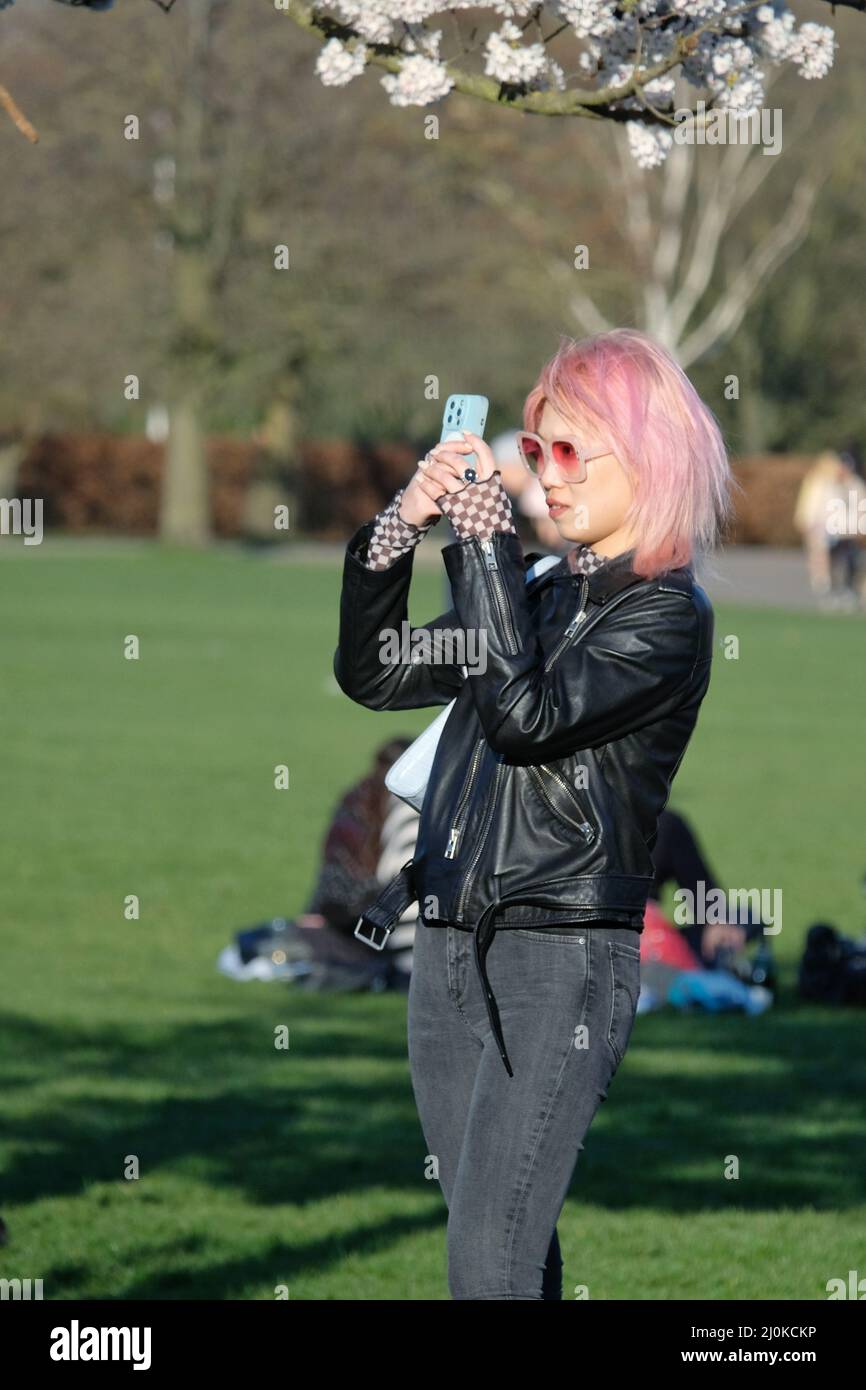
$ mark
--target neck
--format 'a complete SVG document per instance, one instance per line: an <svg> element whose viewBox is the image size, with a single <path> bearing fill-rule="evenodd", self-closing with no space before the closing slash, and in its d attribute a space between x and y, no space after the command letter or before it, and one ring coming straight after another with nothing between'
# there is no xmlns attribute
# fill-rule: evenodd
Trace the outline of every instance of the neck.
<svg viewBox="0 0 866 1390"><path fill-rule="evenodd" d="M607 537L592 543L591 548L598 555L606 559L612 559L634 548L636 541L631 528L623 526L612 533Z"/></svg>

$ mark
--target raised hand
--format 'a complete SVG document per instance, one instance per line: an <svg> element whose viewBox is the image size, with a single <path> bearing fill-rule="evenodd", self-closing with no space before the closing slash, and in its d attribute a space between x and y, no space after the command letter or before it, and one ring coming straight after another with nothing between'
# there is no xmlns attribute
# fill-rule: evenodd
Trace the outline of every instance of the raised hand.
<svg viewBox="0 0 866 1390"><path fill-rule="evenodd" d="M399 511L403 519L417 525L424 525L443 514L436 501L447 493L460 492L477 481L491 477L495 469L495 460L491 449L480 437L469 431L465 431L462 440L452 440L436 444L418 464L417 470L407 487L401 500ZM471 468L476 476L470 479L465 476L467 468L466 457L469 453L476 455Z"/></svg>

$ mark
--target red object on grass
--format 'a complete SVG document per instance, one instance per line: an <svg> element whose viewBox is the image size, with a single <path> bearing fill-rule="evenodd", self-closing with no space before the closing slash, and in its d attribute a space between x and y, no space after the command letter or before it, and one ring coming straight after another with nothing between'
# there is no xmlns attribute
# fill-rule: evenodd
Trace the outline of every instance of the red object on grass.
<svg viewBox="0 0 866 1390"><path fill-rule="evenodd" d="M656 902L648 899L644 919L644 927L641 937L641 962L667 965L684 970L700 970L703 965L679 930L666 917Z"/></svg>

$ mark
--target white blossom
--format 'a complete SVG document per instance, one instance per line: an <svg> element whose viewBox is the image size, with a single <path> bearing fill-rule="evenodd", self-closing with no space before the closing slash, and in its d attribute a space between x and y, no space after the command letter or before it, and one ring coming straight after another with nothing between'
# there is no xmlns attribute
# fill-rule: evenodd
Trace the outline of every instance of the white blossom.
<svg viewBox="0 0 866 1390"><path fill-rule="evenodd" d="M547 75L549 85L558 90L565 90L567 85L565 73L560 65L553 60L549 60Z"/></svg>
<svg viewBox="0 0 866 1390"><path fill-rule="evenodd" d="M329 3L315 7L330 12L345 24L351 26L357 33L371 42L386 43L395 39L395 26L403 24L422 24L447 7L439 0L329 0Z"/></svg>
<svg viewBox="0 0 866 1390"><path fill-rule="evenodd" d="M617 7L616 0L561 0L549 6L554 15L571 25L578 37L604 37L613 31L618 21L615 12Z"/></svg>
<svg viewBox="0 0 866 1390"><path fill-rule="evenodd" d="M374 0L334 0L329 5L321 7L333 12L344 24L352 27L361 37L372 43L388 43L393 37L393 16L389 15L387 6Z"/></svg>
<svg viewBox="0 0 866 1390"><path fill-rule="evenodd" d="M639 121L628 121L625 128L631 153L641 168L652 169L663 164L672 146L673 138L671 131L666 126L654 126L650 127Z"/></svg>
<svg viewBox="0 0 866 1390"><path fill-rule="evenodd" d="M701 24L722 15L728 10L734 8L727 0L673 0L672 8L691 20Z"/></svg>
<svg viewBox="0 0 866 1390"><path fill-rule="evenodd" d="M777 16L770 6L761 6L756 12L756 18L761 22L761 26L757 31L757 36L761 49L772 62L783 62L790 58L792 46L795 42L795 19L793 14L789 11Z"/></svg>
<svg viewBox="0 0 866 1390"><path fill-rule="evenodd" d="M665 75L650 82L644 84L642 89L646 97L656 106L665 106L671 104L675 91L675 78L669 75Z"/></svg>
<svg viewBox="0 0 866 1390"><path fill-rule="evenodd" d="M387 74L381 80L381 84L388 94L392 103L397 106L426 105L441 99L451 90L453 83L444 64L419 54L409 57L404 61L398 74Z"/></svg>
<svg viewBox="0 0 866 1390"><path fill-rule="evenodd" d="M333 86L345 85L363 71L366 63L367 51L364 45L357 43L352 51L339 40L335 38L330 40L323 46L316 63L316 72L324 85Z"/></svg>
<svg viewBox="0 0 866 1390"><path fill-rule="evenodd" d="M824 77L833 65L836 43L833 31L827 26L809 22L803 24L798 31L791 55L800 75L807 79L818 79Z"/></svg>
<svg viewBox="0 0 866 1390"><path fill-rule="evenodd" d="M518 85L531 83L543 73L547 66L547 50L542 43L522 45L522 31L510 21L497 32L490 35L485 46L485 73L501 82Z"/></svg>

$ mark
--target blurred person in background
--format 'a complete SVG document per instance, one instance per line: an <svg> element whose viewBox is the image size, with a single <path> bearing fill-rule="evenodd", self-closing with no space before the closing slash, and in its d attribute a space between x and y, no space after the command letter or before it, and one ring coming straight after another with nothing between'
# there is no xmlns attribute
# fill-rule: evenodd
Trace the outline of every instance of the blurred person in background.
<svg viewBox="0 0 866 1390"><path fill-rule="evenodd" d="M370 963L367 947L350 935L368 900L414 855L419 817L412 807L387 791L383 778L391 764L409 743L407 739L395 739L378 750L373 771L344 795L326 834L319 880L311 900L310 911L296 919L298 925L325 933L319 938L325 943L333 930L348 940L337 943L336 957ZM701 881L707 894L721 886L688 819L667 807L659 815L657 839L651 854L655 874L648 897L658 904L668 883L699 898ZM760 922L690 923L677 929L706 968L715 968L719 951L725 948L738 952L762 930ZM409 971L417 908L413 904L389 938L388 947L404 953L400 967ZM383 791L386 797L384 815L381 808ZM373 875L369 868L377 854Z"/></svg>
<svg viewBox="0 0 866 1390"><path fill-rule="evenodd" d="M858 517L866 513L866 487L854 468L852 456L826 451L819 455L803 479L795 505L794 522L803 537L812 592L830 607L856 607L860 602L858 573L860 557ZM862 499L865 508L858 508Z"/></svg>
<svg viewBox="0 0 866 1390"><path fill-rule="evenodd" d="M830 590L829 539L827 528L829 504L838 475L839 456L827 450L818 457L803 478L795 504L794 523L802 536L812 592L821 597L828 595Z"/></svg>
<svg viewBox="0 0 866 1390"><path fill-rule="evenodd" d="M294 917L278 917L237 932L234 943L221 952L217 968L234 979L281 979L306 989L328 992L391 988L406 992L410 979L417 912L416 904L409 905L392 933L386 950L376 958L353 932L366 905L413 855L419 818L417 811L391 793L384 782L388 770L413 740L397 736L378 747L368 773L346 791L333 812L323 840L317 878L305 911Z"/></svg>
<svg viewBox="0 0 866 1390"><path fill-rule="evenodd" d="M834 497L831 501L833 521L830 527L830 600L833 605L848 609L854 609L862 605L861 567L862 551L860 538L866 529L866 485L856 468L854 456L846 452L840 456Z"/></svg>
<svg viewBox="0 0 866 1390"><path fill-rule="evenodd" d="M411 743L408 737L395 737L377 748L370 771L341 798L325 834L318 877L305 912L294 920L309 942L315 960L357 963L361 970L370 969L370 950L354 936L354 929L367 903L413 854L419 814L387 789L384 779L389 769ZM405 975L408 987L417 910L412 904L388 941L388 951L393 953L391 964Z"/></svg>
<svg viewBox="0 0 866 1390"><path fill-rule="evenodd" d="M659 816L657 838L652 853L655 875L648 897L658 905L665 885L672 882L680 889L690 891L695 901L700 898L699 884L703 883L707 894L721 887L707 861L702 848L689 822L682 815L666 807ZM692 923L677 928L706 969L715 968L727 952L740 953L747 942L762 934L762 924L747 914L748 921Z"/></svg>

